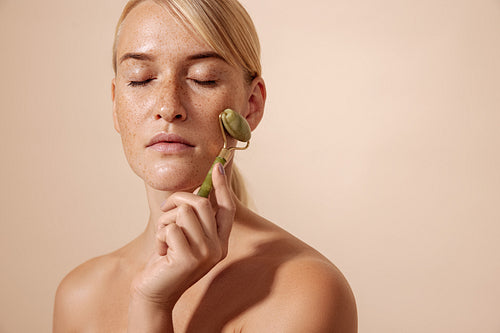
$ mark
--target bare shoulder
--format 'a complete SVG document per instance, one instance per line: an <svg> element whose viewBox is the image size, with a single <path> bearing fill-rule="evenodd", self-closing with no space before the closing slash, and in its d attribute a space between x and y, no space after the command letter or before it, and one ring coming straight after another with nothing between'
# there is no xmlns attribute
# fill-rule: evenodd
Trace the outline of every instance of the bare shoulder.
<svg viewBox="0 0 500 333"><path fill-rule="evenodd" d="M111 278L119 266L119 261L113 253L88 260L74 269L64 277L57 289L55 299L53 324L55 333L60 332L77 332L88 326L88 319L92 318L91 314L100 304L100 300L105 292Z"/></svg>
<svg viewBox="0 0 500 333"><path fill-rule="evenodd" d="M338 268L324 256L309 246L280 228L274 228L273 235L262 249L263 261L263 267L269 262L274 268L273 279L269 294L260 304L247 313L243 327L243 332L309 332L313 333L328 332L351 333L357 332L357 312L354 296L347 280Z"/></svg>
<svg viewBox="0 0 500 333"><path fill-rule="evenodd" d="M329 332L350 333L357 332L357 314L355 300L349 284L343 275L332 263L320 256L305 254L283 262L277 270L272 290L267 300L254 314L253 321L249 321L245 331L252 332L264 331L283 332Z"/></svg>

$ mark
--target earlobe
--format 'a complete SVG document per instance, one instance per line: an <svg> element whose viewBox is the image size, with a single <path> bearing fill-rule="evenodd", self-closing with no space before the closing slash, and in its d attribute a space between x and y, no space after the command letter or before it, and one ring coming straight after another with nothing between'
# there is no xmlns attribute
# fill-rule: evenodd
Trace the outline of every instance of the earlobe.
<svg viewBox="0 0 500 333"><path fill-rule="evenodd" d="M111 84L111 93L113 105L112 103L112 112L114 127L117 132L120 133L119 123L118 121L116 109L116 84L115 78L113 78Z"/></svg>
<svg viewBox="0 0 500 333"><path fill-rule="evenodd" d="M264 80L260 77L256 77L252 82L250 88L250 94L248 100L248 112L245 118L249 124L252 131L256 128L262 119L265 105L266 97L267 94Z"/></svg>

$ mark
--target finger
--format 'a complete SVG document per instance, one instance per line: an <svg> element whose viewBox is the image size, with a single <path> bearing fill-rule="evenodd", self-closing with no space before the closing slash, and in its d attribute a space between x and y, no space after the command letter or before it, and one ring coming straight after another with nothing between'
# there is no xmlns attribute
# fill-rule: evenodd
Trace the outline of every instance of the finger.
<svg viewBox="0 0 500 333"><path fill-rule="evenodd" d="M171 223L175 223L176 222L177 212L177 207L174 208L166 212L161 214L157 221L156 225L157 229L158 230Z"/></svg>
<svg viewBox="0 0 500 333"><path fill-rule="evenodd" d="M201 188L201 186L200 186L196 188L192 193L196 195L197 195L197 194Z"/></svg>
<svg viewBox="0 0 500 333"><path fill-rule="evenodd" d="M159 255L162 256L166 255L169 246L165 242L165 226L176 222L177 208L175 208L163 214L158 218L156 225L156 250Z"/></svg>
<svg viewBox="0 0 500 333"><path fill-rule="evenodd" d="M166 254L167 256L170 251L174 255L182 255L182 254L186 255L191 252L190 247L187 240L185 235L180 227L175 223L173 223L165 226L163 234L164 238L164 242L168 246L168 250Z"/></svg>
<svg viewBox="0 0 500 333"><path fill-rule="evenodd" d="M155 240L156 248L156 252L157 252L159 256L164 256L167 254L168 250L168 246L166 242L166 232L165 228L160 228L162 229L157 230Z"/></svg>
<svg viewBox="0 0 500 333"><path fill-rule="evenodd" d="M227 244L233 221L235 212L235 203L233 199L232 192L229 186L222 164L218 163L215 167L217 171L212 173L212 177L214 193L218 207L216 215L216 221L218 229L218 234L221 241Z"/></svg>
<svg viewBox="0 0 500 333"><path fill-rule="evenodd" d="M211 204L208 198L198 196L191 193L183 192L178 192L171 195L164 204L161 209L164 211L178 207L185 204L191 206L196 214L207 237L214 239L218 237L217 232L217 227L215 218L215 214Z"/></svg>
<svg viewBox="0 0 500 333"><path fill-rule="evenodd" d="M177 208L176 224L181 227L191 248L192 249L196 249L200 246L206 242L207 237L199 221L197 216L192 207L186 204L183 204Z"/></svg>

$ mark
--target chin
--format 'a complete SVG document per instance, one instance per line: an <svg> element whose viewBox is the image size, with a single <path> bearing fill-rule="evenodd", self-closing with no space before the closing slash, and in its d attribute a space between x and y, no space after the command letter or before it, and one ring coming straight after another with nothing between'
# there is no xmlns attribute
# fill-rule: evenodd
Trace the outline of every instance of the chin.
<svg viewBox="0 0 500 333"><path fill-rule="evenodd" d="M192 192L202 184L215 158L215 154L207 154L192 156L171 156L165 157L155 153L144 156L133 156L127 155L127 159L131 168L136 175L141 178L148 187L160 191L167 191L171 192L182 191Z"/></svg>
<svg viewBox="0 0 500 333"><path fill-rule="evenodd" d="M206 169L202 168L196 168L184 166L182 168L166 167L159 168L138 176L140 176L148 186L156 190L172 192L182 191L187 192L192 192L202 184L210 167L209 165Z"/></svg>
<svg viewBox="0 0 500 333"><path fill-rule="evenodd" d="M149 180L145 180L145 183L151 188L158 191L171 192L194 192L196 188L197 188L201 185L202 181L200 183L186 182L170 182L166 183L165 181L157 181L157 182Z"/></svg>

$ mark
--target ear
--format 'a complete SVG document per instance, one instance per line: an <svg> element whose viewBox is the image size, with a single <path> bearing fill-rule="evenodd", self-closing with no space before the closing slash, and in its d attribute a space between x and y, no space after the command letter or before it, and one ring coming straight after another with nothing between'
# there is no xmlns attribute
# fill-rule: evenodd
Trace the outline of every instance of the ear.
<svg viewBox="0 0 500 333"><path fill-rule="evenodd" d="M120 129L119 125L118 120L116 109L116 99L115 101L116 94L115 96L116 90L116 82L114 77L111 82L111 92L113 105L112 106L112 112L114 127L117 132L120 133Z"/></svg>
<svg viewBox="0 0 500 333"><path fill-rule="evenodd" d="M250 126L252 131L256 128L262 119L265 105L266 98L267 94L264 80L260 76L255 78L254 78L250 85L248 101L248 111L245 117Z"/></svg>

